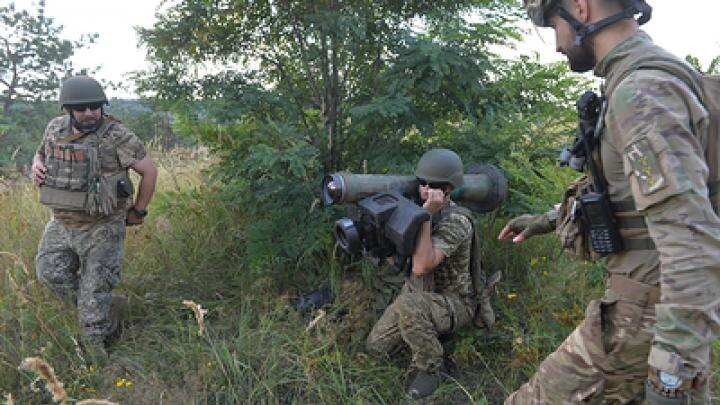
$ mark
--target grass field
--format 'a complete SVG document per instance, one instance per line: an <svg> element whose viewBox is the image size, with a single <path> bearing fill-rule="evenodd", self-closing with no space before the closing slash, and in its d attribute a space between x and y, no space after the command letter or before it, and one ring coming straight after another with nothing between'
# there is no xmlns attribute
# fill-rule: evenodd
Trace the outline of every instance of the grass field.
<svg viewBox="0 0 720 405"><path fill-rule="evenodd" d="M52 366L67 395L67 404L94 397L124 404L344 403L401 403L407 354L388 360L370 358L363 353L364 340L375 316L370 310L371 295L361 274L328 262L327 272L337 295L335 304L321 313L299 314L291 307L306 285L315 283L296 273L297 284L287 283L288 277L261 276L242 267L240 258L243 238L241 207L229 207L217 198L217 186L203 174L213 159L195 156L191 151L177 150L155 156L161 170L158 192L144 227L128 229L120 290L130 297L122 337L110 348L111 362L104 368L87 362L76 343L79 333L74 311L57 301L37 280L34 274L34 254L49 212L37 203L37 191L24 179L0 183L0 305L0 402L20 404L52 403L51 395L34 372L17 370L26 357L40 357ZM492 332L471 328L463 329L445 344L453 375L427 403L455 403L496 404L533 374L537 364L563 340L582 318L588 301L601 295L604 273L599 265L573 263L560 255L555 237L538 238L518 247L498 243L494 237L505 218L484 217L486 267L503 270L505 276L497 290L498 325ZM182 303L189 299L206 309L203 334L193 311Z"/></svg>

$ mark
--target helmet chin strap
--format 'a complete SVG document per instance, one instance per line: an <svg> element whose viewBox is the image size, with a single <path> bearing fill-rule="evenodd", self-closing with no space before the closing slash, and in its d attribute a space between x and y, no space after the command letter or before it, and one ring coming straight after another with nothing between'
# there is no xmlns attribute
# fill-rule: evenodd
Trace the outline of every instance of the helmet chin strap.
<svg viewBox="0 0 720 405"><path fill-rule="evenodd" d="M72 112L69 112L71 125L85 135L92 133L98 130L104 121L104 112L101 108L101 117L93 124L82 124L73 116Z"/></svg>
<svg viewBox="0 0 720 405"><path fill-rule="evenodd" d="M584 25L573 16L563 7L559 7L557 11L558 16L564 19L572 26L576 33L574 42L574 46L581 46L586 38L596 32L608 26L625 19L634 18L635 14L639 13L641 14L637 21L640 26L650 20L652 9L644 0L623 0L624 10L620 12L596 22L588 25Z"/></svg>

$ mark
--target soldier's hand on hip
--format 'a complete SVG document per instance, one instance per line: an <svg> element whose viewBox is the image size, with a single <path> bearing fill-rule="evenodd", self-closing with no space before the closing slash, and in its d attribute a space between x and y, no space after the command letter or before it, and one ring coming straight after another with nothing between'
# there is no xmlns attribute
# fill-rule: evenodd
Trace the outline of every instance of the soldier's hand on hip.
<svg viewBox="0 0 720 405"><path fill-rule="evenodd" d="M40 186L45 181L46 168L43 162L37 159L34 159L31 169L31 178L33 182L36 186Z"/></svg>
<svg viewBox="0 0 720 405"><path fill-rule="evenodd" d="M501 240L507 240L512 238L513 243L520 243L529 238L536 235L547 233L553 230L553 227L546 214L536 215L524 214L509 221L507 225L503 228L498 237Z"/></svg>

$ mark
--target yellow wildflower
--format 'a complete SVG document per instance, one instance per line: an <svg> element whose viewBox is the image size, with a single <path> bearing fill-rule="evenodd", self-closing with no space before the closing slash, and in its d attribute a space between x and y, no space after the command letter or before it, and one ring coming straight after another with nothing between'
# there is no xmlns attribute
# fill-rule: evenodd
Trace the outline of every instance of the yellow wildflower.
<svg viewBox="0 0 720 405"><path fill-rule="evenodd" d="M509 293L507 294L507 298L510 300L515 300L513 299L517 298L517 294L513 292L514 293Z"/></svg>

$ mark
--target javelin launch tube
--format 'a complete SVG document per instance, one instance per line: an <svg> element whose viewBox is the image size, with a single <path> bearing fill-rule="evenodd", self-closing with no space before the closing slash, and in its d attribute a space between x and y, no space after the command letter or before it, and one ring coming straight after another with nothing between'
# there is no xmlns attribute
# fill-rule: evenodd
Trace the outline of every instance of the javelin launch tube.
<svg viewBox="0 0 720 405"><path fill-rule="evenodd" d="M322 200L327 205L353 203L376 193L397 191L409 198L418 194L418 183L415 176L384 175L374 174L355 174L347 172L339 172L324 176L322 184ZM477 212L488 212L493 210L501 204L507 195L507 181L505 175L494 165L477 165L470 168L463 178L463 186L453 191L451 196L454 201Z"/></svg>

